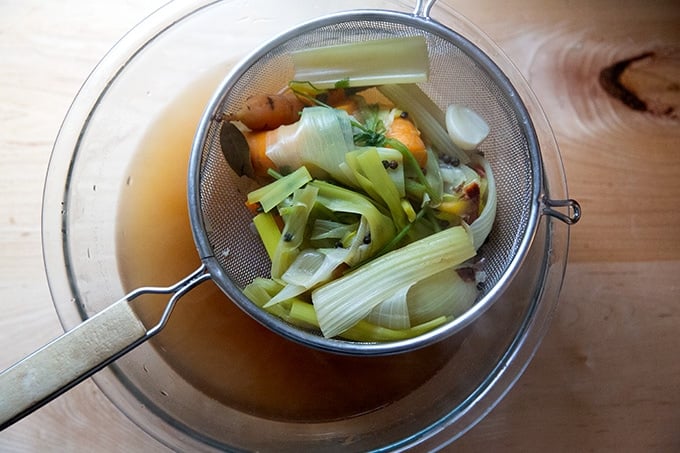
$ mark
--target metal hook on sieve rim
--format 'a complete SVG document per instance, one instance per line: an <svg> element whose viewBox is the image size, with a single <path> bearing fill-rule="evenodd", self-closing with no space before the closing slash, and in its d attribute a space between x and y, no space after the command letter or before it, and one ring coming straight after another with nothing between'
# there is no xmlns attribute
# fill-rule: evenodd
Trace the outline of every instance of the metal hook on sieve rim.
<svg viewBox="0 0 680 453"><path fill-rule="evenodd" d="M575 199L553 200L544 195L542 201L544 206L542 212L563 222L568 225L572 225L578 222L581 217L581 208L579 203ZM554 208L567 208L567 214Z"/></svg>
<svg viewBox="0 0 680 453"><path fill-rule="evenodd" d="M416 5L414 11L414 15L424 18L429 19L430 10L434 4L435 4L436 0L417 0Z"/></svg>

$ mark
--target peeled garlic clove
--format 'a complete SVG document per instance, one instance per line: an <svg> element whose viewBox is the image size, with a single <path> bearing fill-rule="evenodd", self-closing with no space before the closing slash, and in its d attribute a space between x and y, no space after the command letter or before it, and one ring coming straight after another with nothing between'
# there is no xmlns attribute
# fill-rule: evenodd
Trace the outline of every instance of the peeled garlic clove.
<svg viewBox="0 0 680 453"><path fill-rule="evenodd" d="M454 143L462 149L466 151L475 150L488 135L490 130L488 125L484 119L479 116L476 112L462 105L456 104L452 104L447 108L446 115L446 126L448 134Z"/></svg>

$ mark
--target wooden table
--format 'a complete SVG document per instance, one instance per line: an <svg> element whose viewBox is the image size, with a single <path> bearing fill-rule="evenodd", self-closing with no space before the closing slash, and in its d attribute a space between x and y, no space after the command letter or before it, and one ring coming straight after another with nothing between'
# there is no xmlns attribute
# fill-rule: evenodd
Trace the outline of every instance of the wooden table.
<svg viewBox="0 0 680 453"><path fill-rule="evenodd" d="M582 0L514 0L510 2L449 0L450 4L475 22L500 44L530 82L551 121L564 160L571 196L580 201L585 215L572 230L570 256L561 303L550 330L531 365L507 397L486 418L455 444L455 451L680 451L680 4L675 0L660 1ZM125 0L114 2L75 0L52 2L25 0L21 2L0 1L0 309L0 365L2 369L62 332L46 284L41 256L40 231L41 191L53 141L72 98L94 65L125 31L163 4L164 0ZM162 446L131 423L101 393L90 380L0 434L0 451L164 451ZM619 98L607 93L600 82L601 70L636 56L642 59L612 68L607 88Z"/></svg>

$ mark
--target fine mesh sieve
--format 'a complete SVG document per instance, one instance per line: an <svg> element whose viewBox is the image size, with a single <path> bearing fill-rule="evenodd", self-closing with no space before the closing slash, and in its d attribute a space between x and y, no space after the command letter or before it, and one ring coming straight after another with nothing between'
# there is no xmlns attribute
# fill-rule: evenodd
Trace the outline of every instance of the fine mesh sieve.
<svg viewBox="0 0 680 453"><path fill-rule="evenodd" d="M339 13L306 23L274 39L254 53L228 75L214 96L204 116L195 139L190 165L189 198L192 227L200 256L215 281L228 296L244 310L270 328L292 339L324 350L363 355L394 353L420 347L461 329L495 301L518 269L531 242L540 215L544 211L559 216L563 221L572 222L578 218L577 204L570 199L565 203L576 211L573 218L552 210L544 201L542 165L539 144L528 112L510 81L488 56L461 35L430 19L428 15L434 1L417 3L415 14L370 10ZM264 248L250 226L252 215L245 205L247 190L242 179L226 163L220 142L221 114L237 111L251 94L276 93L293 78L294 71L291 53L301 49L420 34L426 39L430 62L429 81L418 85L443 111L452 103L464 104L479 113L491 127L490 134L480 147L493 169L497 184L498 204L495 225L486 243L479 251L487 277L477 302L469 312L446 325L413 339L389 343L365 343L325 338L318 333L292 326L260 309L243 295L241 290L256 277L268 277L271 264Z"/></svg>

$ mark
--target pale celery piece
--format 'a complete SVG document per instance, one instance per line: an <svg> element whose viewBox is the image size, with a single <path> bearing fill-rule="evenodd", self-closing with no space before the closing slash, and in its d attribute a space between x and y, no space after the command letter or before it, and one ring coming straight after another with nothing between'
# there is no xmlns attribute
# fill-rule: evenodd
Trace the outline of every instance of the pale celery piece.
<svg viewBox="0 0 680 453"><path fill-rule="evenodd" d="M417 83L424 82L428 79L429 63L427 44L423 36L411 36L409 37L390 38L299 50L292 54L295 71L294 80L310 82L315 87L320 89L335 88L340 81L344 86L358 87L400 83Z"/></svg>
<svg viewBox="0 0 680 453"><path fill-rule="evenodd" d="M471 235L465 227L451 227L428 237L414 242L367 263L352 272L317 289L312 292L312 301L316 310L319 323L323 335L329 338L339 335L366 317L372 309L404 287L408 287L421 280L446 269L454 267L475 256Z"/></svg>

